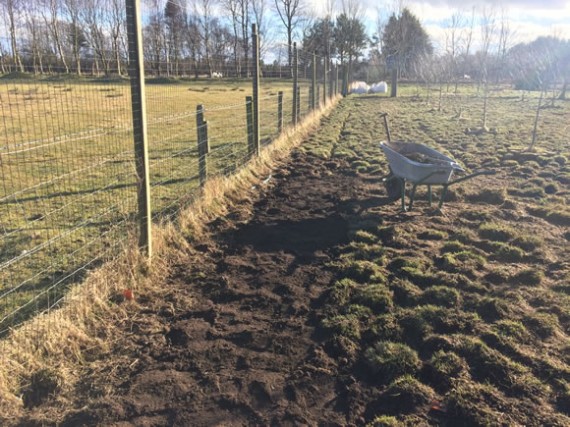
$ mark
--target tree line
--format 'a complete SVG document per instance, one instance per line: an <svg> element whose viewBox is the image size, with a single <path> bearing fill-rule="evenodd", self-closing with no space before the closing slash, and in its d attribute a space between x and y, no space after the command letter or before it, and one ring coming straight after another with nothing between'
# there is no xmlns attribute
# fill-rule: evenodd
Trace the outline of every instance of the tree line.
<svg viewBox="0 0 570 427"><path fill-rule="evenodd" d="M406 7L385 14L386 18L379 21L374 35L367 34L361 3L357 0L340 0L340 7L332 0L327 0L323 17L315 18L306 0L142 0L144 49L147 72L157 76L205 76L218 75L247 77L250 72L251 46L251 23L257 23L262 55L268 63L291 65L293 40L297 39L304 52L316 54L320 63L346 64L353 78L376 81L385 78L390 68L396 68L399 77L434 82L445 82L456 85L468 78L483 84L513 81L521 88L536 89L559 82L565 89L568 83L570 42L557 37L543 37L531 43L517 44L506 14L487 9L469 13L455 11L447 23L444 45L437 49L418 18ZM104 75L123 74L128 60L125 7L125 0L0 0L0 11L4 23L0 40L0 72L63 73ZM283 52L272 50L276 38L287 40ZM312 55L303 55L300 59L302 65L308 66Z"/></svg>

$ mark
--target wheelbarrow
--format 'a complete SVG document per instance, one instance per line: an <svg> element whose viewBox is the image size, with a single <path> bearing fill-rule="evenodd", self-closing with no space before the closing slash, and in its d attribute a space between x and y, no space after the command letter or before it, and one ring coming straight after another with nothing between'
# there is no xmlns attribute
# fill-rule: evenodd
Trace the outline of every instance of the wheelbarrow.
<svg viewBox="0 0 570 427"><path fill-rule="evenodd" d="M383 119L388 141L382 141L380 145L389 163L390 172L383 180L389 197L394 200L401 198L402 211L411 210L414 202L417 186L427 184L429 205L432 206L432 186L439 185L443 187L439 201L438 208L442 207L449 187L481 175L492 175L497 173L493 170L482 170L454 179L455 175L464 174L466 171L453 159L431 148L419 143L396 141L392 141L388 124L387 113L380 114ZM405 195L406 182L413 183L408 207L406 210Z"/></svg>

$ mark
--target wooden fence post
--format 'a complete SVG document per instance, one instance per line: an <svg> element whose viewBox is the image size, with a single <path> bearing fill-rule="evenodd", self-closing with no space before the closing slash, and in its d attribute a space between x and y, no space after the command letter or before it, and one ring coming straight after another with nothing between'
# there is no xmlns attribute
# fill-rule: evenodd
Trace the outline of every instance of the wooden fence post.
<svg viewBox="0 0 570 427"><path fill-rule="evenodd" d="M391 93L390 97L397 97L397 77L398 71L396 66L394 66L391 71Z"/></svg>
<svg viewBox="0 0 570 427"><path fill-rule="evenodd" d="M316 66L317 62L316 59L316 55L317 54L313 53L312 62L312 70L311 91L311 109L314 110L316 106L316 91L317 73Z"/></svg>
<svg viewBox="0 0 570 427"><path fill-rule="evenodd" d="M301 104L301 89L298 85L297 90L297 116L298 120L300 119L301 115L301 108L300 110Z"/></svg>
<svg viewBox="0 0 570 427"><path fill-rule="evenodd" d="M338 90L339 74L338 65L335 65L335 78L334 91L335 95L338 95Z"/></svg>
<svg viewBox="0 0 570 427"><path fill-rule="evenodd" d="M334 91L334 87L333 68L331 63L329 66L329 71L330 75L329 80L329 99L332 99L334 94L333 91Z"/></svg>
<svg viewBox="0 0 570 427"><path fill-rule="evenodd" d="M208 136L207 123L204 119L204 108L201 104L197 106L196 122L197 126L198 156L199 156L199 170L200 184L202 188L205 184L207 179L207 155L210 151Z"/></svg>
<svg viewBox="0 0 570 427"><path fill-rule="evenodd" d="M277 122L278 134L281 134L283 130L283 91L279 91L278 94L278 103Z"/></svg>
<svg viewBox="0 0 570 427"><path fill-rule="evenodd" d="M327 74L328 72L327 67L328 65L325 59L323 59L323 105L326 106L327 102Z"/></svg>
<svg viewBox="0 0 570 427"><path fill-rule="evenodd" d="M342 94L345 98L348 94L348 66L349 65L345 64L343 66L343 70L342 89Z"/></svg>
<svg viewBox="0 0 570 427"><path fill-rule="evenodd" d="M253 104L253 98L250 96L246 96L246 116L247 128L246 126L247 132L248 150L248 154L251 158L255 153L254 129Z"/></svg>
<svg viewBox="0 0 570 427"><path fill-rule="evenodd" d="M260 78L259 45L259 38L256 24L252 24L252 37L253 59L253 112L254 130L253 134L254 136L254 151L257 156L260 152L260 126L259 117L260 113L259 108L259 94Z"/></svg>
<svg viewBox="0 0 570 427"><path fill-rule="evenodd" d="M139 0L126 0L126 9L129 58L128 70L130 79L135 160L135 164L137 179L137 194L138 208L137 217L139 224L139 246L144 252L148 258L152 258L152 213L151 208L149 163L145 95L144 62L142 44L143 43L141 13Z"/></svg>
<svg viewBox="0 0 570 427"><path fill-rule="evenodd" d="M293 91L292 114L292 123L296 126L298 122L297 111L297 102L298 90L297 92L298 84L298 58L297 45L295 41L293 44Z"/></svg>

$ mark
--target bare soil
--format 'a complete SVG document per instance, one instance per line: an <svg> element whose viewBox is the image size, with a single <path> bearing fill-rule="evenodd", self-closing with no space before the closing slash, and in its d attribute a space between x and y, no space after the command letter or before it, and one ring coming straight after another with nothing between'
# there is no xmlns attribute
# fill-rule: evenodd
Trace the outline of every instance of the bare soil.
<svg viewBox="0 0 570 427"><path fill-rule="evenodd" d="M121 345L123 354L130 354L136 368L128 378L117 378L116 395L95 399L88 390L78 391L89 405L67 417L63 425L93 424L120 425L214 425L269 424L282 425L327 423L333 425L364 422L363 411L375 390L363 380L356 378L347 359L339 359L328 354L318 327L323 307L323 296L335 277L334 269L328 265L338 256L338 246L347 243L350 219L365 206L385 202L385 198L373 193L382 190L354 174L340 162L327 162L309 154L295 153L290 164L273 174L270 183L274 187L253 206L253 212L248 214L236 212L211 224L213 239L198 246L197 251L173 269L169 286L174 292L189 293L196 301L191 308L174 316L140 297L138 303L147 307L143 325L131 324ZM149 333L149 323L156 333Z"/></svg>

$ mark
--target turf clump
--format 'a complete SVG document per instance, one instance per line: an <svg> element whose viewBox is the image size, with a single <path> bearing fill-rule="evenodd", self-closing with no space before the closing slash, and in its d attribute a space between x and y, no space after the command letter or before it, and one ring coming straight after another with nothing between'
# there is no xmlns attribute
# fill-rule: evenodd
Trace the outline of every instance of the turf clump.
<svg viewBox="0 0 570 427"><path fill-rule="evenodd" d="M537 286L541 284L544 278L544 273L540 270L536 268L528 268L520 271L511 277L510 282L516 285L521 286Z"/></svg>
<svg viewBox="0 0 570 427"><path fill-rule="evenodd" d="M348 314L344 315L338 315L326 318L321 323L322 327L327 331L333 335L345 337L354 340L359 340L361 336L360 322L358 316L354 314Z"/></svg>
<svg viewBox="0 0 570 427"><path fill-rule="evenodd" d="M467 372L468 366L465 360L454 352L440 350L435 352L429 361L428 368L429 375L436 388L444 390L448 389L452 383L452 379L457 378Z"/></svg>
<svg viewBox="0 0 570 427"><path fill-rule="evenodd" d="M359 289L354 296L353 301L370 308L376 313L383 313L391 311L393 308L393 294L385 285L379 284L372 284Z"/></svg>
<svg viewBox="0 0 570 427"><path fill-rule="evenodd" d="M506 242L512 239L517 236L517 231L510 227L494 222L488 222L480 225L479 230L479 235L483 238L495 241L502 242Z"/></svg>
<svg viewBox="0 0 570 427"><path fill-rule="evenodd" d="M346 278L333 283L335 284L332 287L329 292L328 301L331 305L340 307L344 306L349 303L350 300L354 291L358 286L358 284L350 279Z"/></svg>
<svg viewBox="0 0 570 427"><path fill-rule="evenodd" d="M483 188L477 193L468 196L468 200L474 202L478 202L493 205L501 205L505 202L507 194L506 190L503 188Z"/></svg>
<svg viewBox="0 0 570 427"><path fill-rule="evenodd" d="M404 344L387 341L380 341L373 346L368 348L365 352L364 357L367 365L379 381L387 384L397 377L407 374L413 375L418 372L421 366L421 362L416 351Z"/></svg>
<svg viewBox="0 0 570 427"><path fill-rule="evenodd" d="M494 254L493 252L492 258L495 260L505 262L513 262L511 263L521 262L525 256L525 252L520 248L506 243L500 242L493 242Z"/></svg>
<svg viewBox="0 0 570 427"><path fill-rule="evenodd" d="M422 290L417 285L413 284L410 280L403 278L398 278L390 282L390 287L393 292L394 300L398 305L403 306L408 306L416 304L422 294Z"/></svg>
<svg viewBox="0 0 570 427"><path fill-rule="evenodd" d="M539 312L528 316L524 319L525 323L531 331L535 333L539 337L545 339L553 336L560 327L560 325L557 316L549 313Z"/></svg>
<svg viewBox="0 0 570 427"><path fill-rule="evenodd" d="M401 340L403 331L398 322L398 320L395 315L391 313L378 315L370 327L369 331L374 340L387 341L391 341L396 342Z"/></svg>
<svg viewBox="0 0 570 427"><path fill-rule="evenodd" d="M438 230L429 229L418 234L418 238L422 240L433 240L437 241L444 240L448 238L448 233Z"/></svg>
<svg viewBox="0 0 570 427"><path fill-rule="evenodd" d="M346 278L348 278L360 283L386 283L386 278L381 267L377 264L370 261L363 260L359 261L348 261L343 267L341 273Z"/></svg>
<svg viewBox="0 0 570 427"><path fill-rule="evenodd" d="M426 406L433 400L435 393L430 387L419 381L411 375L407 374L399 377L392 381L375 404L377 409L390 413L409 413L417 411L419 407Z"/></svg>
<svg viewBox="0 0 570 427"><path fill-rule="evenodd" d="M424 291L420 299L421 303L426 304L432 304L438 306L449 307L455 307L459 305L461 301L460 293L456 289L445 286L433 286Z"/></svg>

